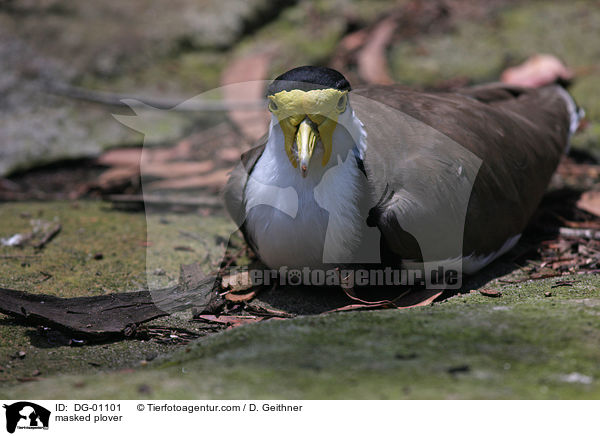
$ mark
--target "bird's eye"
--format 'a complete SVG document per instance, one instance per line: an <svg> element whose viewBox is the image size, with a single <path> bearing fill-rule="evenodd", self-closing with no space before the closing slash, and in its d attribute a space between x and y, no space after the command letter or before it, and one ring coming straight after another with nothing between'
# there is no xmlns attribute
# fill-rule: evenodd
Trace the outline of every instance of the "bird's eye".
<svg viewBox="0 0 600 436"><path fill-rule="evenodd" d="M270 100L269 104L268 109L273 112L278 110L278 107L276 103L272 100Z"/></svg>
<svg viewBox="0 0 600 436"><path fill-rule="evenodd" d="M341 111L344 111L345 109L347 96L345 95L343 95L338 101L337 105L337 109Z"/></svg>

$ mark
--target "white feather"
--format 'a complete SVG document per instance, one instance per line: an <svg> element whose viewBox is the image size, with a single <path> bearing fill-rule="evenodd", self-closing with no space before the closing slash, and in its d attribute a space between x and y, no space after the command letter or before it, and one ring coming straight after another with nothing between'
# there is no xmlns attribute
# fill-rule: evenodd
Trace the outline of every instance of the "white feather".
<svg viewBox="0 0 600 436"><path fill-rule="evenodd" d="M254 167L246 187L246 228L251 239L255 243L261 260L271 268L277 269L283 266L294 268L305 266L315 268L332 261L348 262L359 245L361 233L361 215L358 208L360 196L367 194L367 180L356 164L352 151L357 146L360 157L364 156L366 132L349 105L345 112L340 115L333 137L333 152L330 160L324 168L321 164L324 149L319 141L316 146L305 179L301 175L300 171L292 166L285 152L283 135L276 118L272 117L267 144L263 154ZM292 187L297 193L297 213L294 218L278 209L278 204L285 204L289 210L289 192L285 189Z"/></svg>

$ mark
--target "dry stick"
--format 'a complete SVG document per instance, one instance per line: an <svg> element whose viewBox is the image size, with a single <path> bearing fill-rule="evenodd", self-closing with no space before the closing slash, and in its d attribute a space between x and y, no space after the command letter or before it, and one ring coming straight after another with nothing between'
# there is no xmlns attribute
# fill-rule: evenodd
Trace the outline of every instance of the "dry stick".
<svg viewBox="0 0 600 436"><path fill-rule="evenodd" d="M40 241L32 245L37 249L41 249L49 242L60 232L62 228L61 224L57 223L44 235Z"/></svg>
<svg viewBox="0 0 600 436"><path fill-rule="evenodd" d="M592 221L583 222L573 221L567 219L556 213L551 212L551 215L558 219L563 224L569 228L580 229L585 229L596 230L600 229L600 222Z"/></svg>
<svg viewBox="0 0 600 436"><path fill-rule="evenodd" d="M589 239L600 240L600 231L592 229L577 229L561 227L559 230L559 234L564 237L571 238L582 238Z"/></svg>

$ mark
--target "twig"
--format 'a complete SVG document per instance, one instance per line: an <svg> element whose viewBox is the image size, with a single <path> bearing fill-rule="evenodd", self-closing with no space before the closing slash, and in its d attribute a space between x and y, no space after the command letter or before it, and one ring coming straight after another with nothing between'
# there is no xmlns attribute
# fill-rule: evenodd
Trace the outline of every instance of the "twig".
<svg viewBox="0 0 600 436"><path fill-rule="evenodd" d="M560 280L558 281L556 281L554 285L551 286L551 288L555 288L567 286L573 286L574 282L575 283L580 281L574 280L576 281Z"/></svg>
<svg viewBox="0 0 600 436"><path fill-rule="evenodd" d="M589 239L600 240L600 231L591 229L577 229L561 227L559 230L559 234L564 237L571 238L582 238Z"/></svg>
<svg viewBox="0 0 600 436"><path fill-rule="evenodd" d="M41 240L34 244L32 245L37 249L41 249L49 242L61 231L62 227L60 223L57 223L43 236Z"/></svg>

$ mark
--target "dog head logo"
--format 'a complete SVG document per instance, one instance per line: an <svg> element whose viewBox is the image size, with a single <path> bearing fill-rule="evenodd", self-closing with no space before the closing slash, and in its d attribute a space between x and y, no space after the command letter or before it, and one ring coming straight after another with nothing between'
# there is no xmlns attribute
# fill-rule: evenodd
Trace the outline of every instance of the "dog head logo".
<svg viewBox="0 0 600 436"><path fill-rule="evenodd" d="M48 429L51 412L43 407L31 402L18 402L11 405L4 405L6 416L6 428L9 433L14 433L17 428L22 429Z"/></svg>

